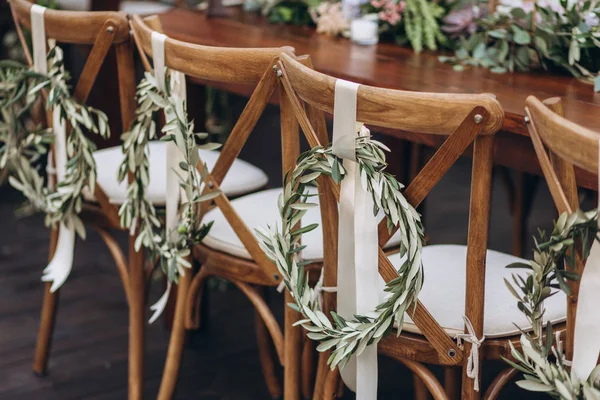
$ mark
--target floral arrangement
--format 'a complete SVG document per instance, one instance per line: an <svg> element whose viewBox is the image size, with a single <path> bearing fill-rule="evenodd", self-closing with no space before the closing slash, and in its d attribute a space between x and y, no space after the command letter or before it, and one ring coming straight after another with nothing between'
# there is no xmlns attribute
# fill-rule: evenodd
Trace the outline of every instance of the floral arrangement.
<svg viewBox="0 0 600 400"><path fill-rule="evenodd" d="M400 191L403 186L391 175L384 171L386 164L384 152L387 148L382 144L365 136L356 137L356 160L361 170L361 180L372 196L375 207L374 213L381 209L387 217L388 228L399 227L402 239L400 253L406 257L397 272L398 276L387 284L385 290L391 295L369 315L357 315L347 320L335 312L331 313L333 324L322 311L318 293L310 286L304 269L305 261L299 260L298 256L304 247L299 243L302 234L318 228L318 223L297 228L299 223L308 209L318 204L306 202L313 195L307 189L320 176L330 176L337 184L347 175L340 159L333 155L331 144L324 147L315 147L300 156L294 169L285 175L283 192L278 202L281 219L281 230L276 226L257 230L260 246L268 257L275 263L283 277L284 282L295 302L288 305L305 316L295 325L301 325L309 332L307 337L321 342L316 350L323 352L335 347L327 362L332 369L339 365L342 369L352 354L361 354L366 347L377 343L392 330L393 323L397 323L398 333L402 329L405 313L415 302L423 283L421 256L424 234L419 214L407 201Z"/></svg>
<svg viewBox="0 0 600 400"><path fill-rule="evenodd" d="M521 331L521 351L517 350L511 343L511 354L515 361L505 359L506 362L524 374L525 379L517 382L519 386L527 390L547 393L553 397L569 400L582 399L600 399L600 381L598 381L600 366L595 369L586 381L581 381L569 371L559 340L555 342L551 323L543 327L544 300L561 290L569 294L568 280L578 280L579 276L575 271L575 243L581 243L581 256L584 261L589 254L593 240L598 240L598 209L587 212L578 211L570 215L563 213L554 224L554 229L548 239L541 231L540 236L541 242L535 241L534 259L527 263L517 263L507 266L511 268L523 268L530 271L526 277L513 275L513 282L505 281L508 288L517 299L519 308L527 318L533 328L531 332Z"/></svg>
<svg viewBox="0 0 600 400"><path fill-rule="evenodd" d="M0 62L0 168L8 170L10 175L8 179L10 184L25 195L34 210L44 212L46 225L53 226L60 222L75 229L81 238L85 238L85 229L78 215L82 208L84 190L94 193L96 178L96 167L92 153L96 148L92 141L86 136L87 131L107 139L110 133L106 115L100 111L78 103L72 98L68 82L71 75L64 69L62 49L54 46L47 55L48 65L48 74L41 74L18 62L5 60ZM47 187L37 164L49 151L49 146L54 140L52 129L36 124L32 118L41 98L44 104L38 110L45 113L44 108L59 108L61 120L67 122L71 128L67 140L67 152L68 158L64 179L54 188Z"/></svg>
<svg viewBox="0 0 600 400"><path fill-rule="evenodd" d="M341 3L324 2L316 7L310 8L309 12L313 21L317 25L316 29L317 33L323 33L332 36L336 36L341 35L348 31L350 25L344 14Z"/></svg>
<svg viewBox="0 0 600 400"><path fill-rule="evenodd" d="M557 0L540 0L536 3L527 3L516 6L509 4L500 6L495 13L489 14L478 7L470 6L453 11L445 17L446 26L441 29L458 38L459 44L454 56L441 56L440 61L454 64L455 70L461 70L469 66L482 66L496 73L533 70L542 68L548 70L563 70L581 79L594 84L596 91L600 91L600 4L597 0L579 1Z"/></svg>
<svg viewBox="0 0 600 400"><path fill-rule="evenodd" d="M391 36L395 42L401 45L410 44L414 51L418 53L424 49L435 50L440 46L444 47L448 41L441 30L440 23L446 12L446 8L434 1L428 0L371 0L365 7L365 12L377 14L382 34Z"/></svg>
<svg viewBox="0 0 600 400"><path fill-rule="evenodd" d="M440 28L441 21L446 12L446 7L430 0L374 0L363 5L363 12L367 14L375 14L379 23L381 34L394 40L399 44L410 44L417 53L426 48L433 50L446 43L446 38ZM302 0L286 0L279 2L275 1L266 1L263 7L263 14L267 15L270 21L276 23L291 23L299 25L316 25L318 32L334 36L348 36L349 22L343 12L342 3L338 1Z"/></svg>

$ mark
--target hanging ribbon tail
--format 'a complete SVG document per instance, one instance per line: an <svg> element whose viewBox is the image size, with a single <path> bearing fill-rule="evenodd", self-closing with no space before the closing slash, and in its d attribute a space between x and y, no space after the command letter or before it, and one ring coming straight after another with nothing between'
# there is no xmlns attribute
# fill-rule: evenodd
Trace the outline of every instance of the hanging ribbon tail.
<svg viewBox="0 0 600 400"><path fill-rule="evenodd" d="M351 318L356 314L366 314L374 310L379 301L378 244L377 221L373 213L373 206L371 197L367 190L361 186L360 168L356 162L356 142L357 130L356 117L358 84L338 79L335 86L333 135L332 152L337 156L343 158L343 164L347 173L340 188L338 239L338 264L337 309L339 314L345 318ZM340 371L342 379L347 386L356 393L356 400L369 400L377 398L377 345L365 347L361 354L353 355Z"/></svg>
<svg viewBox="0 0 600 400"><path fill-rule="evenodd" d="M473 379L474 390L478 393L480 389L479 382L479 350L485 339L483 335L481 339L477 338L474 328L470 320L465 316L463 316L464 323L467 331L466 333L460 333L456 335L457 344L462 347L462 340L471 344L471 348L468 360L466 373L467 377Z"/></svg>
<svg viewBox="0 0 600 400"><path fill-rule="evenodd" d="M52 293L59 289L64 283L68 277L72 269L73 264L75 240L75 232L74 228L69 228L61 223L59 227L59 235L56 250L50 262L43 272L42 281L47 282L52 282L50 290Z"/></svg>
<svg viewBox="0 0 600 400"><path fill-rule="evenodd" d="M572 371L581 381L586 381L596 366L600 352L600 320L598 317L598 306L600 302L600 244L595 238L592 246L581 277L578 298L574 334L574 348L572 364ZM600 158L600 139L599 141L599 160ZM600 211L600 197L598 206ZM600 227L600 217L598 221Z"/></svg>
<svg viewBox="0 0 600 400"><path fill-rule="evenodd" d="M171 282L169 282L165 291L158 301L151 306L150 309L153 313L149 320L150 325L157 320L164 310L167 304L169 297L171 289Z"/></svg>

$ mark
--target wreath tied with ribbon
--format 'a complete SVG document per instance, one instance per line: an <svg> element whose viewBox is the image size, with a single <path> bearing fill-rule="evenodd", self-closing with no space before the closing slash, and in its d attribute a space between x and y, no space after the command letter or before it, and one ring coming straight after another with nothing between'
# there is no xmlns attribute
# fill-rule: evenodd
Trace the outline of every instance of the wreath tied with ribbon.
<svg viewBox="0 0 600 400"><path fill-rule="evenodd" d="M214 150L221 145L212 143L197 144L207 139L208 133L194 133L194 122L188 120L184 99L174 93L171 86L171 74L165 74L165 93L160 89L156 78L151 73L145 72L145 78L138 84L136 117L129 131L122 134L124 158L118 170L118 178L121 183L131 174L132 179L128 184L126 201L122 205L119 211L122 226L130 228L130 234L138 233L134 249L139 250L142 245L147 248L153 257L157 255L162 270L167 275L169 283L178 281L178 276L184 274L184 269L192 266L186 258L190 255L190 248L201 241L210 229L212 222L203 224L199 216L199 203L214 198L221 193L217 190L202 195L203 184L208 171L205 164L200 173L196 167L200 162L198 149ZM183 160L179 164L177 174L180 179L180 186L185 194L185 199L180 206L180 220L175 232L164 232L153 203L147 199L146 193L150 178L149 153L149 142L156 137L156 125L153 117L157 111L164 111L166 122L162 129L163 135L160 140L174 142L183 155Z"/></svg>
<svg viewBox="0 0 600 400"><path fill-rule="evenodd" d="M10 174L8 179L10 184L25 195L33 209L44 212L46 226L54 226L59 222L74 228L81 238L85 238L85 228L78 215L82 209L84 188L93 194L96 181L96 166L93 156L96 146L85 134L89 132L108 139L110 132L106 115L101 111L79 103L72 98L68 82L71 76L64 68L62 49L56 46L49 51L47 58L49 66L47 75L36 72L32 68L13 61L6 60L0 61L0 111L2 117L0 121L0 168L7 168ZM58 108L61 121L69 124L71 129L66 140L68 161L66 165L65 177L53 189L47 186L36 162L40 161L43 155L48 154L50 145L54 140L52 128L44 128L32 120L32 113L40 97L45 99L45 108Z"/></svg>
<svg viewBox="0 0 600 400"><path fill-rule="evenodd" d="M578 210L572 214L562 213L555 223L551 234L547 239L544 232L540 231L540 240L535 239L534 258L528 263L515 263L506 267L511 268L523 268L530 271L525 278L513 273L512 282L504 280L508 288L518 301L518 307L524 314L533 327L532 331L521 331L521 351L517 350L513 344L509 342L512 355L516 361L505 359L507 363L524 374L525 380L518 381L517 385L527 390L547 393L553 397L571 400L580 399L600 399L600 366L596 367L587 380L583 382L568 370L568 363L564 358L560 341L554 338L552 325L549 321L543 328L544 300L561 290L569 295L570 289L566 281L581 279L575 270L576 260L575 243L581 243L581 255L583 260L588 258L593 240L598 240L598 209L585 212Z"/></svg>
<svg viewBox="0 0 600 400"><path fill-rule="evenodd" d="M322 311L315 288L310 287L304 268L311 261L301 261L299 255L305 247L300 244L302 234L317 229L318 223L295 229L309 208L316 207L316 203L308 203L307 199L318 194L311 194L307 188L320 176L330 176L336 184L341 182L346 174L341 159L332 154L332 145L313 148L300 156L294 169L285 175L283 192L279 199L279 210L281 218L281 230L276 225L257 229L259 243L266 254L278 267L286 287L296 302L287 305L304 315L304 319L296 322L307 330L310 339L322 341L317 348L321 352L334 348L328 362L332 369L339 365L342 369L353 354L361 354L366 346L378 343L392 328L396 322L399 334L403 324L405 312L415 303L423 282L421 255L424 237L420 216L401 193L402 185L390 174L384 171L387 165L384 150L389 151L386 146L368 136L356 137L356 161L359 165L362 186L371 193L374 203L374 214L383 209L389 230L397 226L401 234L400 256L406 257L398 271L398 276L387 284L385 291L391 294L386 301L378 305L371 315L354 315L354 319L346 319L332 311L332 323Z"/></svg>

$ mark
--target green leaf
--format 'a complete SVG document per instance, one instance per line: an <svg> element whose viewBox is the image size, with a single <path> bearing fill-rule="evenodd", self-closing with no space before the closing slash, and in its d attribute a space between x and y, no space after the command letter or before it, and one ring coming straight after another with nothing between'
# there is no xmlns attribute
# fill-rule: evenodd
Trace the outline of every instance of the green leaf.
<svg viewBox="0 0 600 400"><path fill-rule="evenodd" d="M553 386L546 385L540 382L533 381L529 380L521 380L516 382L517 385L522 388L529 391L540 392L550 392L554 390Z"/></svg>
<svg viewBox="0 0 600 400"><path fill-rule="evenodd" d="M528 32L525 31L515 25L512 25L513 33L513 40L516 44L521 45L529 45L531 42L531 38Z"/></svg>

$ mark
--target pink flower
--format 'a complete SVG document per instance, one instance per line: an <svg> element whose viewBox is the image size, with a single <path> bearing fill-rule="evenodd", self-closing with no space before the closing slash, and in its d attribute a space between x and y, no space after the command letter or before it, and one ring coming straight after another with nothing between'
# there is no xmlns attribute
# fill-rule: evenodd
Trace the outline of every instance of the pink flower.
<svg viewBox="0 0 600 400"><path fill-rule="evenodd" d="M405 7L405 2L401 1L397 3L392 0L372 0L371 4L375 7L380 9L378 13L378 18L382 21L387 23L391 25L395 25L399 23L402 17L402 13Z"/></svg>

